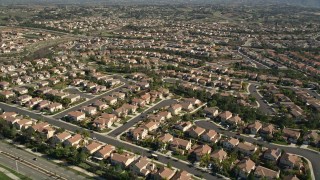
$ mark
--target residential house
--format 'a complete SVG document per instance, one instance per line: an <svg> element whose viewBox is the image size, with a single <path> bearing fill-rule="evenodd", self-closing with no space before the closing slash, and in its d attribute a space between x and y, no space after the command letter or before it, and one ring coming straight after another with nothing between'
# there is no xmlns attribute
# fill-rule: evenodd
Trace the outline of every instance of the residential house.
<svg viewBox="0 0 320 180"><path fill-rule="evenodd" d="M246 158L241 161L236 165L238 169L238 173L237 171L239 177L242 178L246 179L251 172L255 169L255 164L250 158Z"/></svg>
<svg viewBox="0 0 320 180"><path fill-rule="evenodd" d="M102 99L104 100L110 105L115 105L117 102L117 98L115 97L109 96L107 96Z"/></svg>
<svg viewBox="0 0 320 180"><path fill-rule="evenodd" d="M190 134L188 135L194 138L197 138L201 136L206 130L205 129L198 126L196 126L190 130L189 131L188 133Z"/></svg>
<svg viewBox="0 0 320 180"><path fill-rule="evenodd" d="M156 165L149 160L145 157L140 157L140 158L130 165L130 169L132 173L136 175L141 176L147 177L150 173L155 171L156 169Z"/></svg>
<svg viewBox="0 0 320 180"><path fill-rule="evenodd" d="M274 132L275 132L275 128L273 124L269 124L265 126L260 129L260 135L263 137L272 137Z"/></svg>
<svg viewBox="0 0 320 180"><path fill-rule="evenodd" d="M168 110L173 114L176 115L180 113L182 109L182 106L179 104L173 104L173 106L172 104Z"/></svg>
<svg viewBox="0 0 320 180"><path fill-rule="evenodd" d="M85 113L78 111L73 111L68 113L68 118L71 120L76 121L80 121L84 120L86 116L85 117Z"/></svg>
<svg viewBox="0 0 320 180"><path fill-rule="evenodd" d="M275 171L262 166L257 166L254 173L254 177L257 179L268 179L266 180L278 179L280 175L280 171Z"/></svg>
<svg viewBox="0 0 320 180"><path fill-rule="evenodd" d="M285 128L281 131L283 132L283 136L286 138L287 138L288 141L292 143L297 143L297 139L298 140L300 136L300 132L298 131L286 128Z"/></svg>
<svg viewBox="0 0 320 180"><path fill-rule="evenodd" d="M203 103L198 99L194 98L185 98L184 101L185 102L191 103L193 106L199 106Z"/></svg>
<svg viewBox="0 0 320 180"><path fill-rule="evenodd" d="M207 117L214 118L217 116L218 116L219 113L218 108L212 107L207 107L205 108L204 109L204 113L205 113Z"/></svg>
<svg viewBox="0 0 320 180"><path fill-rule="evenodd" d="M5 90L7 90L9 88L10 84L9 82L3 81L1 82L0 83L0 89Z"/></svg>
<svg viewBox="0 0 320 180"><path fill-rule="evenodd" d="M37 97L30 99L26 104L25 102L25 106L29 108L32 108L42 101L42 99Z"/></svg>
<svg viewBox="0 0 320 180"><path fill-rule="evenodd" d="M98 142L94 141L92 142L86 146L85 145L84 150L88 152L90 154L92 154L99 150L99 149L104 145Z"/></svg>
<svg viewBox="0 0 320 180"><path fill-rule="evenodd" d="M114 112L113 112L116 116L120 118L121 117L126 117L128 114L128 109L127 109L123 107L119 107L118 109L114 110Z"/></svg>
<svg viewBox="0 0 320 180"><path fill-rule="evenodd" d="M170 143L170 149L174 151L177 151L182 150L181 153L184 154L184 152L190 150L191 148L191 140L188 141L183 139L177 138L173 138L173 139Z"/></svg>
<svg viewBox="0 0 320 180"><path fill-rule="evenodd" d="M316 130L313 130L308 132L303 136L302 140L303 138L303 143L309 145L319 146L320 144L320 136Z"/></svg>
<svg viewBox="0 0 320 180"><path fill-rule="evenodd" d="M194 145L191 151L192 151L193 155L194 154L197 161L200 161L203 156L211 153L212 150L211 147L206 144L204 145Z"/></svg>
<svg viewBox="0 0 320 180"><path fill-rule="evenodd" d="M19 96L17 99L17 101L19 105L23 105L32 99L32 96L28 95L21 95L23 96Z"/></svg>
<svg viewBox="0 0 320 180"><path fill-rule="evenodd" d="M0 119L2 119L6 121L9 125L13 125L22 119L21 117L6 116L0 115Z"/></svg>
<svg viewBox="0 0 320 180"><path fill-rule="evenodd" d="M218 116L221 121L221 122L225 123L224 122L232 117L232 113L229 111L225 111L221 113L218 115Z"/></svg>
<svg viewBox="0 0 320 180"><path fill-rule="evenodd" d="M160 123L159 122L151 121L149 122L144 125L143 124L143 128L147 129L149 132L152 131L153 131L159 128Z"/></svg>
<svg viewBox="0 0 320 180"><path fill-rule="evenodd" d="M283 166L291 169L296 168L300 169L303 165L302 160L299 156L293 154L285 153L281 156L279 163Z"/></svg>
<svg viewBox="0 0 320 180"><path fill-rule="evenodd" d="M184 132L185 132L191 128L193 126L191 122L187 121L188 122L181 122L175 125L175 128Z"/></svg>
<svg viewBox="0 0 320 180"><path fill-rule="evenodd" d="M193 104L189 102L182 102L180 105L182 106L182 110L189 112L193 110L194 108Z"/></svg>
<svg viewBox="0 0 320 180"><path fill-rule="evenodd" d="M97 108L92 106L85 106L80 109L80 110L86 114L86 115L91 116L96 114L97 112Z"/></svg>
<svg viewBox="0 0 320 180"><path fill-rule="evenodd" d="M95 118L93 122L93 126L100 130L102 130L106 128L110 128L112 125L114 121L112 119L108 118L100 117L96 117L98 118Z"/></svg>
<svg viewBox="0 0 320 180"><path fill-rule="evenodd" d="M193 179L191 174L186 171L182 170L180 170L180 171L176 173L172 179L173 180L191 180Z"/></svg>
<svg viewBox="0 0 320 180"><path fill-rule="evenodd" d="M101 159L106 159L110 157L112 153L116 150L116 147L111 145L105 145L104 147L97 151L96 150L95 156L96 158Z"/></svg>
<svg viewBox="0 0 320 180"><path fill-rule="evenodd" d="M275 148L273 149L268 149L264 152L263 157L264 158L268 160L276 162L280 157L281 155L281 150L279 148Z"/></svg>
<svg viewBox="0 0 320 180"><path fill-rule="evenodd" d="M225 123L226 123L234 127L236 127L236 126L244 124L244 123L241 118L237 115L235 116L234 116L226 120Z"/></svg>
<svg viewBox="0 0 320 180"><path fill-rule="evenodd" d="M257 148L257 146L252 144L253 143L245 142L241 142L237 145L236 149L242 153L247 156L249 156L256 152Z"/></svg>
<svg viewBox="0 0 320 180"><path fill-rule="evenodd" d="M145 93L145 94L141 96L141 99L145 101L146 104L150 104L151 99L151 95L149 93Z"/></svg>
<svg viewBox="0 0 320 180"><path fill-rule="evenodd" d="M4 96L7 100L8 99L15 96L15 93L11 91L7 90L0 92L0 95Z"/></svg>
<svg viewBox="0 0 320 180"><path fill-rule="evenodd" d="M173 140L173 136L171 134L167 133L163 135L158 138L160 144L161 143L162 144L162 148L165 149L168 143L172 142Z"/></svg>
<svg viewBox="0 0 320 180"><path fill-rule="evenodd" d="M165 119L169 119L173 117L172 116L171 112L165 111L161 111L163 112L160 112L156 115L158 115L165 118Z"/></svg>
<svg viewBox="0 0 320 180"><path fill-rule="evenodd" d="M127 110L127 112L132 114L135 113L138 107L134 105L128 104L123 104L122 107L123 108Z"/></svg>
<svg viewBox="0 0 320 180"><path fill-rule="evenodd" d="M76 102L80 100L81 98L81 96L77 94L71 94L69 95L65 98L69 99L71 104Z"/></svg>
<svg viewBox="0 0 320 180"><path fill-rule="evenodd" d="M165 179L170 180L175 174L175 170L173 170L169 168L165 167L161 167L156 174L155 177L156 180L161 180Z"/></svg>
<svg viewBox="0 0 320 180"><path fill-rule="evenodd" d="M112 153L110 156L110 160L112 165L119 165L123 168L125 168L129 166L135 159L135 155L124 152L124 153L121 154L117 153Z"/></svg>
<svg viewBox="0 0 320 180"><path fill-rule="evenodd" d="M228 155L227 152L226 152L222 149L218 149L216 150L213 152L212 152L211 156L212 158L217 160L221 163L223 160L227 159Z"/></svg>
<svg viewBox="0 0 320 180"><path fill-rule="evenodd" d="M99 100L95 101L92 105L94 107L95 107L100 111L107 109L109 106L105 103Z"/></svg>
<svg viewBox="0 0 320 180"><path fill-rule="evenodd" d="M41 110L48 106L50 103L50 101L44 100L43 100L37 104L36 109Z"/></svg>
<svg viewBox="0 0 320 180"><path fill-rule="evenodd" d="M70 138L68 138L68 139L64 141L64 145L67 146L73 146L77 148L80 146L80 142L84 140L82 136L80 134L76 134Z"/></svg>
<svg viewBox="0 0 320 180"><path fill-rule="evenodd" d="M257 134L258 132L262 127L262 125L259 121L255 121L255 122L248 125L247 127L251 135L252 134Z"/></svg>
<svg viewBox="0 0 320 180"><path fill-rule="evenodd" d="M130 133L133 138L133 140L137 140L136 141L145 139L148 133L148 130L144 128L140 127L137 128L133 129L132 129L129 131Z"/></svg>
<svg viewBox="0 0 320 180"><path fill-rule="evenodd" d="M53 103L48 105L43 109L47 109L49 112L53 113L57 111L64 109L63 108L62 104L58 103Z"/></svg>
<svg viewBox="0 0 320 180"><path fill-rule="evenodd" d="M220 134L219 134L214 130L207 130L206 132L201 135L201 139L207 142L210 142L217 143L217 142L220 138L221 137Z"/></svg>
<svg viewBox="0 0 320 180"><path fill-rule="evenodd" d="M223 141L223 147L227 149L227 150L231 150L235 148L239 143L239 140L234 138L230 138L229 140Z"/></svg>
<svg viewBox="0 0 320 180"><path fill-rule="evenodd" d="M15 123L15 127L19 130L26 129L32 125L33 123L33 121L28 119L23 119Z"/></svg>
<svg viewBox="0 0 320 180"><path fill-rule="evenodd" d="M51 138L51 142L54 146L55 145L59 143L62 143L66 140L70 138L71 138L71 134L69 132L65 131L63 132L55 135Z"/></svg>

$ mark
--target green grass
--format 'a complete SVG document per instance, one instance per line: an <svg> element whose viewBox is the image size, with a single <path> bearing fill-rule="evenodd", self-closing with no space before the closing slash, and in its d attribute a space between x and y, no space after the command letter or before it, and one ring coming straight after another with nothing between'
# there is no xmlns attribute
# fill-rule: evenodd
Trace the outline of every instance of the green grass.
<svg viewBox="0 0 320 180"><path fill-rule="evenodd" d="M188 160L188 157L184 155L178 155L172 154L173 157L186 161Z"/></svg>
<svg viewBox="0 0 320 180"><path fill-rule="evenodd" d="M0 167L1 167L7 170L18 177L22 180L30 180L32 179L19 173L1 164L0 163ZM7 179L11 179L5 175L6 174L0 173L0 179L2 180L6 180L5 177L7 177Z"/></svg>
<svg viewBox="0 0 320 180"><path fill-rule="evenodd" d="M11 178L10 178L4 174L5 173L0 172L0 179L3 180L11 180Z"/></svg>
<svg viewBox="0 0 320 180"><path fill-rule="evenodd" d="M288 145L288 143L284 141L272 141L272 143L282 145Z"/></svg>
<svg viewBox="0 0 320 180"><path fill-rule="evenodd" d="M61 90L66 88L67 86L67 84L63 82L62 82L55 84L53 87L53 89L60 89Z"/></svg>
<svg viewBox="0 0 320 180"><path fill-rule="evenodd" d="M320 148L314 147L309 145L308 148L313 150L318 151L320 152Z"/></svg>
<svg viewBox="0 0 320 180"><path fill-rule="evenodd" d="M39 36L35 34L26 34L22 36L26 37L24 38L31 39L39 39Z"/></svg>

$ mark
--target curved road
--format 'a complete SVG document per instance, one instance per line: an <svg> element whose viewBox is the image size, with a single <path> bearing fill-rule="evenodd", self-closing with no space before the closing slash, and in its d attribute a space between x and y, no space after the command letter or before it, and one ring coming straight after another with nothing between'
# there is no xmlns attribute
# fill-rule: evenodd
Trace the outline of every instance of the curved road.
<svg viewBox="0 0 320 180"><path fill-rule="evenodd" d="M263 112L268 115L273 115L274 113L274 112L271 107L264 102L262 98L257 92L256 85L254 84L250 84L249 87L249 91L252 96L257 100L260 105L259 109Z"/></svg>
<svg viewBox="0 0 320 180"><path fill-rule="evenodd" d="M236 133L228 131L221 130L218 126L213 123L209 121L198 121L194 123L196 124L196 125L206 129L212 129L219 133L222 133L228 136L233 137L235 137L234 136L243 138L245 141L253 143L257 143L262 145L268 148L279 148L284 150L289 153L297 154L298 155L303 156L309 160L312 164L313 169L315 177L316 180L320 180L320 154L306 149L304 149L293 147L289 147L272 144L269 143L264 141L258 141L250 137L241 135L236 135Z"/></svg>

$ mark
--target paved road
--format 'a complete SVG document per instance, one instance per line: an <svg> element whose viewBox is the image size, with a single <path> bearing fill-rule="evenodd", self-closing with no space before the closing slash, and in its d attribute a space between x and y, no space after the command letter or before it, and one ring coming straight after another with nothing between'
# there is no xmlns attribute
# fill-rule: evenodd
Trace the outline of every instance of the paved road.
<svg viewBox="0 0 320 180"><path fill-rule="evenodd" d="M303 89L305 90L312 96L317 99L320 99L320 95L313 90L307 89Z"/></svg>
<svg viewBox="0 0 320 180"><path fill-rule="evenodd" d="M3 110L8 111L13 111L18 113L22 115L27 115L35 119L39 119L41 118L51 124L65 129L74 132L77 130L80 130L84 128L82 128L72 124L64 121L58 120L52 117L42 116L35 114L32 112L27 111L23 109L19 109L16 107L12 107L8 105L1 103L0 102L0 106ZM145 156L150 156L149 150L118 140L115 138L110 136L104 135L94 132L91 135L91 137L95 137L98 140L107 144L109 144L113 145L117 147L123 147L130 150L135 153L138 153ZM167 157L163 155L158 155L159 160L158 161L162 163L167 164L169 161L172 166L177 168L180 169L185 170L193 174L198 175L200 174L206 179L214 180L218 178L217 177L205 172L202 172L194 167L186 164L182 162L176 161Z"/></svg>
<svg viewBox="0 0 320 180"><path fill-rule="evenodd" d="M154 106L146 111L142 113L138 116L131 120L125 124L114 130L107 135L109 135L113 137L115 137L119 135L127 130L131 127L132 127L140 121L144 119L145 119L146 115L153 111L153 110L160 109L162 107L169 106L177 102L176 100L168 99L169 100L165 100Z"/></svg>
<svg viewBox="0 0 320 180"><path fill-rule="evenodd" d="M68 170L53 163L41 157L38 157L32 154L20 149L16 148L16 147L0 141L0 151L6 152L16 156L35 165L43 168L57 174L58 175L67 179L85 179L87 178L77 174L70 170ZM49 176L43 173L33 169L19 162L18 163L18 169L20 173L33 178L34 179L54 179L53 177L49 177ZM2 154L0 154L0 163L1 163L13 169L16 169L16 166L15 161ZM36 157L37 157L37 162L32 159Z"/></svg>
<svg viewBox="0 0 320 180"><path fill-rule="evenodd" d="M240 135L236 135L236 133L228 131L221 130L218 126L213 123L209 121L199 121L195 122L196 125L206 129L212 129L220 133L222 133L228 136L233 137L235 137L234 136L243 138L245 141L253 143L255 142L260 144L268 148L279 148L284 150L289 153L297 154L303 156L309 160L312 164L315 177L316 180L320 180L320 156L318 153L304 149L299 148L295 147L286 147L267 143L269 142L262 141L258 141L250 137Z"/></svg>
<svg viewBox="0 0 320 180"><path fill-rule="evenodd" d="M77 88L73 87L67 89L64 91L66 91L73 94L77 94L84 98L86 98L90 99L94 97L94 95L87 94L78 90Z"/></svg>
<svg viewBox="0 0 320 180"><path fill-rule="evenodd" d="M32 179L44 179L42 180L49 179L54 179L46 175L31 168L19 162L17 162L18 167L18 171L19 173L28 177ZM2 154L0 154L0 164L9 168L13 170L16 170L16 162L10 158Z"/></svg>
<svg viewBox="0 0 320 180"><path fill-rule="evenodd" d="M240 51L241 49L241 47L238 48L238 53L242 56L244 57L255 64L256 64L256 67L262 69L269 69L271 68L257 61L252 59L246 55L244 54Z"/></svg>
<svg viewBox="0 0 320 180"><path fill-rule="evenodd" d="M250 84L249 89L250 93L254 98L255 96L256 102L257 100L260 105L259 109L263 112L268 115L273 115L274 113L274 112L271 107L264 102L261 96L257 93L257 88L256 90L255 84Z"/></svg>
<svg viewBox="0 0 320 180"><path fill-rule="evenodd" d="M79 110L82 106L86 106L90 105L95 102L95 101L100 99L105 96L109 95L114 92L117 91L127 85L127 81L126 80L125 84L118 87L107 92L93 98L83 103L77 104L79 105L73 106L73 107L59 113L53 116L54 118L59 119L63 117L69 113L69 112Z"/></svg>

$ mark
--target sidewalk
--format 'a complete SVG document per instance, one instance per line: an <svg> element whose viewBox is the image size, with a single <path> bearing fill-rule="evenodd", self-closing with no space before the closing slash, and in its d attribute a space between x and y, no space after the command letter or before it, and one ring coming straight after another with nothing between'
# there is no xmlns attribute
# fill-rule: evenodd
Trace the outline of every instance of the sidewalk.
<svg viewBox="0 0 320 180"><path fill-rule="evenodd" d="M20 178L13 174L9 171L1 167L0 168L1 173L2 172L11 179L16 180L20 180Z"/></svg>

